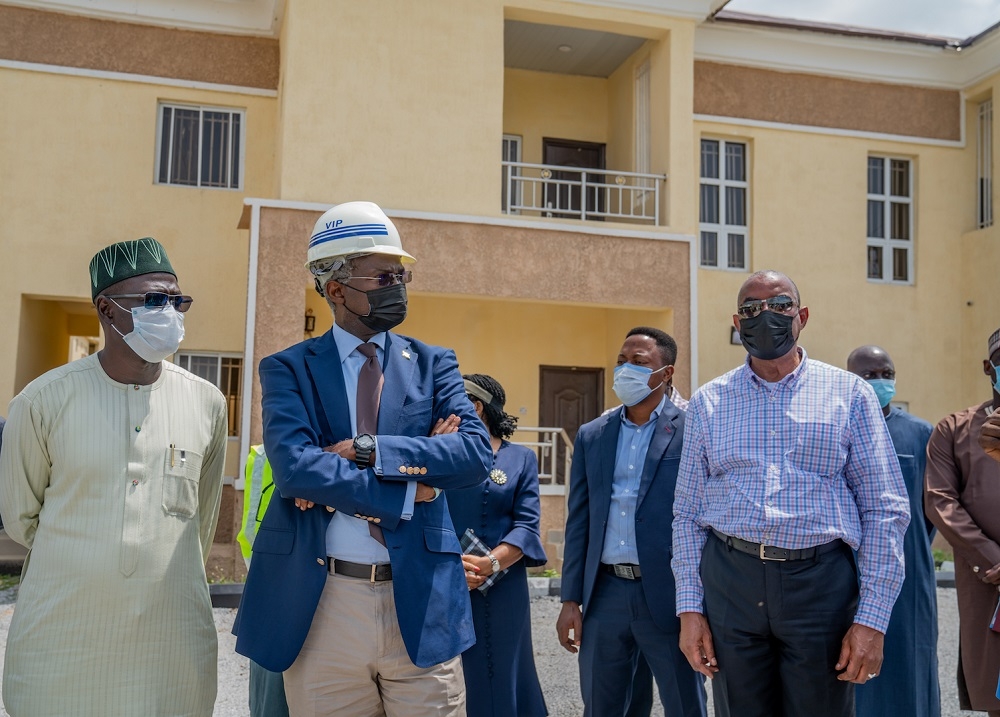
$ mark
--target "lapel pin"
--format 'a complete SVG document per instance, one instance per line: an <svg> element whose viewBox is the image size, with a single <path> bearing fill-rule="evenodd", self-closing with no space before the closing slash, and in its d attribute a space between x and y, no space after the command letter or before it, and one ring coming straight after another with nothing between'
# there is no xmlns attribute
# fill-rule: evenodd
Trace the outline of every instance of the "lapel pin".
<svg viewBox="0 0 1000 717"><path fill-rule="evenodd" d="M410 360L411 356L409 352L405 350L402 350L402 355L405 359Z"/></svg>

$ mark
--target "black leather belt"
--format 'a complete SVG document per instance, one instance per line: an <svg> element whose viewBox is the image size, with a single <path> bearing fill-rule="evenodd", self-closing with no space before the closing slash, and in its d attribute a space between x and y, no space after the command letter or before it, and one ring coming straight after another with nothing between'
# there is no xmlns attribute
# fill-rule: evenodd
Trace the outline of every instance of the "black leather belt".
<svg viewBox="0 0 1000 717"><path fill-rule="evenodd" d="M844 545L842 541L837 540L818 546L802 549L791 549L765 545L748 541L719 532L713 528L711 532L728 546L741 552L757 557L762 560L779 562L811 559Z"/></svg>
<svg viewBox="0 0 1000 717"><path fill-rule="evenodd" d="M372 582L388 581L392 579L392 569L390 563L378 564L360 564L328 557L328 572L349 577L368 580Z"/></svg>
<svg viewBox="0 0 1000 717"><path fill-rule="evenodd" d="M637 580L641 579L641 573L638 565L630 564L609 564L601 563L601 569L606 572L620 578L631 580Z"/></svg>

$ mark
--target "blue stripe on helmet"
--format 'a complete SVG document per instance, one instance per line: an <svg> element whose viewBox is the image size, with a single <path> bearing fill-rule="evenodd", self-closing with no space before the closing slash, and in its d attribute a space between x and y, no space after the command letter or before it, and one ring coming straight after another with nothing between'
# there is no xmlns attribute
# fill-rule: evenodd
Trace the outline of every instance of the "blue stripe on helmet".
<svg viewBox="0 0 1000 717"><path fill-rule="evenodd" d="M379 235L388 236L388 232L384 227L380 230L374 230L364 229L357 227L352 227L350 231L346 232L340 231L334 233L328 232L323 232L314 236L309 244L309 248L331 241L356 236L375 236Z"/></svg>
<svg viewBox="0 0 1000 717"><path fill-rule="evenodd" d="M385 230L387 225L380 223L370 223L368 224L354 224L325 228L320 233L337 232L355 229L362 229Z"/></svg>
<svg viewBox="0 0 1000 717"><path fill-rule="evenodd" d="M364 224L360 225L352 225L344 227L338 227L324 230L313 235L309 245L311 246L318 241L326 241L332 239L359 235L388 236L388 232L387 227L383 224Z"/></svg>

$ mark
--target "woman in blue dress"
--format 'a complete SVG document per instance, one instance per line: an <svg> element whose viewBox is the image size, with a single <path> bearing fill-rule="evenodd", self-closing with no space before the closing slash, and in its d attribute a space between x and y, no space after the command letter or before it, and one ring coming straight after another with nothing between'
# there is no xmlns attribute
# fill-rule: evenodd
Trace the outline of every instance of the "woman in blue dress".
<svg viewBox="0 0 1000 717"><path fill-rule="evenodd" d="M462 655L467 692L467 712L470 717L545 717L547 713L533 658L527 568L544 565L546 558L540 538L540 507L537 458L533 450L508 442L516 425L516 418L504 412L505 392L496 380L486 375L464 375L467 394L490 432L495 462L488 481L479 487L447 491L447 500L456 531L460 537L470 528L489 554L463 556L470 593L477 643ZM486 585L494 574L494 583Z"/></svg>

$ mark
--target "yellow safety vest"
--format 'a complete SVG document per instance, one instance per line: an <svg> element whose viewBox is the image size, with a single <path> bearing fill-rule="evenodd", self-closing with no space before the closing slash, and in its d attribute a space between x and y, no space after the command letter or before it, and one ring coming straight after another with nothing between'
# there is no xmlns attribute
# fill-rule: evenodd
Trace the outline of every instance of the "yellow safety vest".
<svg viewBox="0 0 1000 717"><path fill-rule="evenodd" d="M263 445L256 445L251 447L246 464L245 475L243 515L241 529L237 537L244 558L249 566L252 552L252 546L260 523L265 513L274 489L271 468L266 456Z"/></svg>

